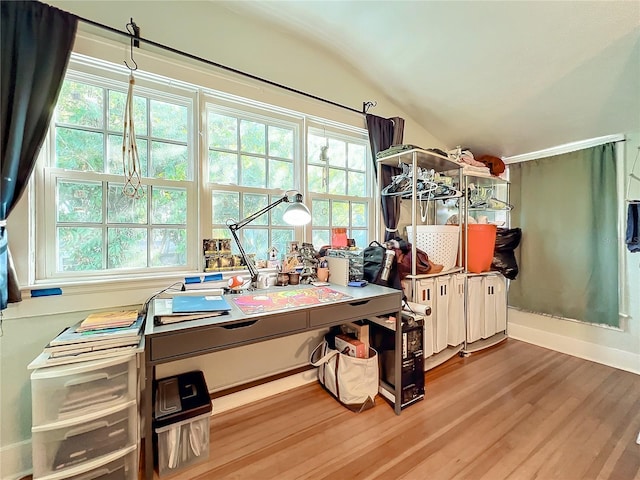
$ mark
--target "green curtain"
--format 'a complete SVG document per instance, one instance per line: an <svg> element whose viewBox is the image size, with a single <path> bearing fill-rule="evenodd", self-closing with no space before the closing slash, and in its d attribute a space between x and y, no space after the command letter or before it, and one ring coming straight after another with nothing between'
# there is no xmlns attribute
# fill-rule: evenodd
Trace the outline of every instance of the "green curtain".
<svg viewBox="0 0 640 480"><path fill-rule="evenodd" d="M515 207L511 216L511 224L522 228L522 241L518 252L519 277L509 284L509 305L533 312L574 319L591 323L619 326L617 204L615 146L611 143L587 149L537 160L510 165L511 201Z"/></svg>

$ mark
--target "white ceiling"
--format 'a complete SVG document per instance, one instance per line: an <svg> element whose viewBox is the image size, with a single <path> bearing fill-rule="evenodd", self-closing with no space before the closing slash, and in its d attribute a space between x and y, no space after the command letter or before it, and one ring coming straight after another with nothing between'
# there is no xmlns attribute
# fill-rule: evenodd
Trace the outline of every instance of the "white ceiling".
<svg viewBox="0 0 640 480"><path fill-rule="evenodd" d="M231 9L244 15L253 15L329 50L349 63L427 130L450 147L458 145L469 147L474 154L510 156L610 134L640 132L640 1L433 1L349 1L236 1L229 4Z"/></svg>

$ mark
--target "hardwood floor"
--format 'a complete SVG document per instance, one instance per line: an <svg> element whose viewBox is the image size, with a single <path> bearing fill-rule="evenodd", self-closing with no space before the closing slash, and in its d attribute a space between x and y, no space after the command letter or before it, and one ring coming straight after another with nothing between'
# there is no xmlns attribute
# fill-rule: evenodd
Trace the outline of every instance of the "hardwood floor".
<svg viewBox="0 0 640 480"><path fill-rule="evenodd" d="M342 407L317 384L308 385L211 418L210 459L168 478L172 480L235 479L294 479L333 480L340 479L429 480L462 479L485 480L609 479L622 480L640 479L640 446L635 443L640 427L640 376L517 341L510 339L499 346L464 358L455 358L426 374L426 398L396 416L390 406L378 397L376 407L357 415Z"/></svg>

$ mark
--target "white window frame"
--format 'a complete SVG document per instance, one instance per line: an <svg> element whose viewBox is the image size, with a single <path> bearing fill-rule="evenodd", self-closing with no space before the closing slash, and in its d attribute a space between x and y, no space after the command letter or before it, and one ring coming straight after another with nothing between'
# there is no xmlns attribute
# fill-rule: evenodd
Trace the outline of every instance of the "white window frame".
<svg viewBox="0 0 640 480"><path fill-rule="evenodd" d="M29 285L87 285L99 282L121 282L128 285L132 282L165 281L170 278L177 280L182 276L203 273L202 239L210 237L212 227L211 208L211 188L242 192L268 194L271 201L284 194L285 189L258 189L233 185L208 184L208 150L206 116L207 103L213 105L216 110L225 109L241 113L243 118L268 121L272 125L280 121L289 126L295 123L294 188L303 193L305 205L312 209L312 198L328 198L328 195L311 194L307 191L306 156L308 127L329 131L349 142L362 142L370 159L367 130L304 113L223 92L146 72L136 71L134 93L152 98L175 101L177 97L189 97L192 109L189 118L190 137L188 141L189 158L193 169L193 181L169 182L166 187L186 187L188 192L187 239L187 267L159 267L121 270L110 269L86 272L56 272L55 227L55 181L59 178L77 179L82 178L118 183L122 183L122 176L103 173L91 174L63 170L49 166L49 160L55 153L55 138L51 130L44 142L31 184L29 200L36 207L31 210L29 242ZM66 78L92 83L102 87L125 92L130 70L116 64L74 53L70 59ZM367 196L355 200L367 204L368 218L368 237L374 237L375 213L373 166L366 161ZM304 227L294 227L294 238L306 243L312 240L312 224ZM162 180L145 178L143 185L162 185ZM329 196L334 199L350 202L353 196ZM109 131L106 124L103 131Z"/></svg>
<svg viewBox="0 0 640 480"><path fill-rule="evenodd" d="M56 281L71 281L122 278L153 274L190 271L197 269L198 258L193 250L188 248L186 266L150 267L127 269L108 269L87 271L57 272L56 221L56 183L58 179L82 180L123 184L123 175L73 171L54 167L56 122L53 117L35 172L37 211L45 214L36 215L35 222L36 226L35 245L38 253L35 257L35 281L41 283ZM186 84L172 83L167 86L167 82L152 75L141 72L135 75L134 94L154 100L168 101L188 108L188 128L190 133L187 142L188 159L191 179L183 181L169 181L143 177L142 184L148 187L184 188L187 193L186 237L189 245L193 242L192 237L199 234L197 217L199 170L196 163L199 157L199 147L197 139L198 125L197 119L198 91ZM110 65L72 54L65 78L126 93L129 71L125 68L114 68ZM105 134L109 131L106 123L101 130ZM145 228L152 229L150 218ZM103 142L109 142L106 134ZM106 229L106 219L102 219L104 224Z"/></svg>
<svg viewBox="0 0 640 480"><path fill-rule="evenodd" d="M313 200L328 200L330 205L335 201L345 202L349 203L349 224L346 231L349 237L352 230L366 231L369 241L375 238L375 206L373 165L371 161L370 146L366 130L337 124L320 119L311 119L307 124L305 136L305 147L308 143L309 134L321 135L349 143L362 145L365 150L364 172L366 185L364 196L331 194L332 193L308 192L309 206L311 210ZM366 227L353 227L351 223L353 203L362 203L367 205L367 216ZM331 218L331 207L329 217L329 226L316 228L311 223L307 229L307 237L313 240L313 230L323 230L328 229L330 233L332 227L344 227L344 225L333 225ZM305 154L305 170L309 168L310 160ZM330 167L347 171L351 170L348 165L343 168L332 166ZM368 245L357 245L357 247L363 248Z"/></svg>

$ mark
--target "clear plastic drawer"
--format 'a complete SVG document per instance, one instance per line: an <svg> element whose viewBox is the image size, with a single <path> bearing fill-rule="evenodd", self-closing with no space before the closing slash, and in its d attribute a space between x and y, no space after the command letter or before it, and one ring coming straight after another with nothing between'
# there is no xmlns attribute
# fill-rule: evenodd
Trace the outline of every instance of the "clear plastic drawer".
<svg viewBox="0 0 640 480"><path fill-rule="evenodd" d="M31 376L32 396L32 426L40 426L75 418L136 399L136 388L137 384L135 356L126 356L40 369L33 372Z"/></svg>
<svg viewBox="0 0 640 480"><path fill-rule="evenodd" d="M135 401L131 401L123 408L107 410L103 416L89 415L79 418L77 422L68 424L59 428L37 427L32 427L33 461L33 469L34 479L57 473L67 473L62 478L70 478L72 474L78 473L78 467L82 471L82 466L94 461L112 456L114 452L137 445L137 409Z"/></svg>
<svg viewBox="0 0 640 480"><path fill-rule="evenodd" d="M64 471L51 474L44 477L33 477L37 480L137 480L139 475L139 469L138 462L139 452L134 445L125 449L114 452L106 457L73 467Z"/></svg>

